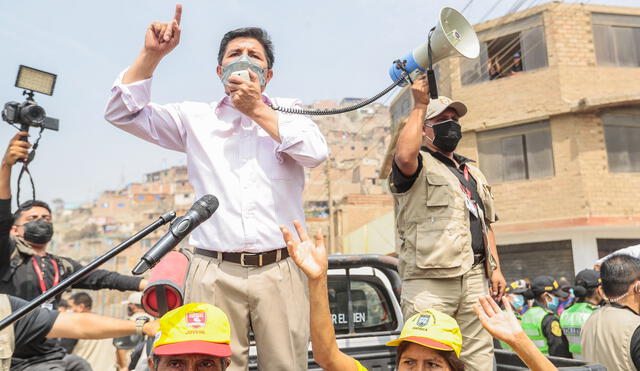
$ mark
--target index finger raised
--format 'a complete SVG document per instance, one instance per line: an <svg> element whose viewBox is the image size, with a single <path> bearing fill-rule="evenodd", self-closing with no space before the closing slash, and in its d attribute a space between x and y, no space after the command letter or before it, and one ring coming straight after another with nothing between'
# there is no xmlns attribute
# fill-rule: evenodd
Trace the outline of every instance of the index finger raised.
<svg viewBox="0 0 640 371"><path fill-rule="evenodd" d="M178 24L179 25L181 20L182 10L182 4L178 3L176 5L174 19Z"/></svg>

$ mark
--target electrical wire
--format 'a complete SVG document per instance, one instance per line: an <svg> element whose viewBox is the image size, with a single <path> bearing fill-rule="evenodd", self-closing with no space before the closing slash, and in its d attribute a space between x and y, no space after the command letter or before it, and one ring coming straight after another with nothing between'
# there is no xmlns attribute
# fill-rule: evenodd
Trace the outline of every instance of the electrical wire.
<svg viewBox="0 0 640 371"><path fill-rule="evenodd" d="M496 8L502 1L503 0L498 0L494 2L494 3L480 20L478 23L481 23L485 21L489 16Z"/></svg>
<svg viewBox="0 0 640 371"><path fill-rule="evenodd" d="M460 12L461 14L465 14L464 13L473 2L475 0L469 0L467 3Z"/></svg>

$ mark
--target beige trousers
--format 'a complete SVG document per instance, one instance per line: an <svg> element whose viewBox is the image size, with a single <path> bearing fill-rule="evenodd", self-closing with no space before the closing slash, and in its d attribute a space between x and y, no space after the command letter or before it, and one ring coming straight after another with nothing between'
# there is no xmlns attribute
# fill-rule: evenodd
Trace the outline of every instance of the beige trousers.
<svg viewBox="0 0 640 371"><path fill-rule="evenodd" d="M465 364L468 370L475 370L482 371L493 370L493 337L484 329L472 308L472 304L477 304L479 296L488 295L488 282L484 273L484 268L481 263L462 276L453 278L431 279L420 279L404 280L402 290L401 303L403 314L405 320L427 308L434 308L455 318L461 330L463 341L460 358Z"/></svg>
<svg viewBox="0 0 640 371"><path fill-rule="evenodd" d="M195 253L192 258L185 289L186 302L196 302L209 303L217 306L227 314L231 327L231 340L232 356L229 371L247 370L249 351L249 330L253 330L257 349L259 370L271 371L306 370L308 363L307 357L309 338L309 306L308 289L306 277L290 258L262 267L246 267Z"/></svg>

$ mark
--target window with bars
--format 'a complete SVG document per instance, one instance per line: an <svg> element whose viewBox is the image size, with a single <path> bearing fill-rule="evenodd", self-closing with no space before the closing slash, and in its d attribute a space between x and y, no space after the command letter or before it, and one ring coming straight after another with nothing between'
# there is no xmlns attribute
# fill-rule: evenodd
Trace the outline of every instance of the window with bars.
<svg viewBox="0 0 640 371"><path fill-rule="evenodd" d="M596 58L598 65L637 67L640 66L640 16L598 13L592 13L592 24Z"/></svg>
<svg viewBox="0 0 640 371"><path fill-rule="evenodd" d="M463 86L512 75L512 70L530 71L548 66L547 53L542 16L538 14L477 33L481 42L479 58L471 59L461 58L461 82ZM517 52L520 56L519 65L514 57Z"/></svg>
<svg viewBox="0 0 640 371"><path fill-rule="evenodd" d="M546 177L554 175L554 169L551 137L549 121L543 121L510 127L479 132L477 136L480 167L490 183L498 183L508 181Z"/></svg>

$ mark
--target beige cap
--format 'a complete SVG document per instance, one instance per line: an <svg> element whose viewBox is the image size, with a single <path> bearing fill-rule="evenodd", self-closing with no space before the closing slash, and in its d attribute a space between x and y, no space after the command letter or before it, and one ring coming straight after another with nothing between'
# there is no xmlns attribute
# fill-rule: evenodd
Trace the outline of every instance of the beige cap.
<svg viewBox="0 0 640 371"><path fill-rule="evenodd" d="M123 301L122 304L134 304L140 306L142 306L142 292L135 292L131 294L130 294L127 300Z"/></svg>
<svg viewBox="0 0 640 371"><path fill-rule="evenodd" d="M426 115L425 119L430 119L438 115L448 108L451 107L457 112L459 117L464 116L467 112L467 107L463 103L458 101L454 101L449 98L445 96L440 96L436 99L430 99L427 109Z"/></svg>

